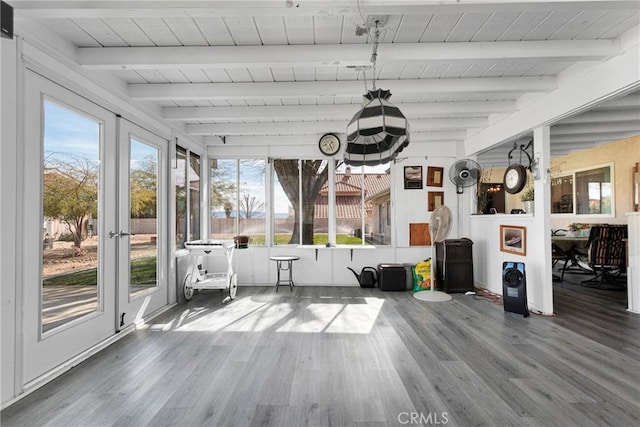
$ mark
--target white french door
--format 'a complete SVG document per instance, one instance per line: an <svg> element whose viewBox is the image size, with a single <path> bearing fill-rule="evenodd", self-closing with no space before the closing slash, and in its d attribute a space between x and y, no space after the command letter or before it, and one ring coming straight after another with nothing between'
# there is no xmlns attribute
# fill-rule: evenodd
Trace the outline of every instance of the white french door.
<svg viewBox="0 0 640 427"><path fill-rule="evenodd" d="M166 254L167 142L117 117L111 112L31 71L25 72L23 210L22 276L23 280L22 355L22 383L27 385L113 335L118 331L167 303Z"/></svg>
<svg viewBox="0 0 640 427"><path fill-rule="evenodd" d="M166 168L168 147L167 141L126 120L118 118L119 133L118 154L118 226L109 232L112 239L117 241L118 275L118 329L138 321L168 303L167 264L159 261L167 259L166 232L167 228L166 199L168 181Z"/></svg>

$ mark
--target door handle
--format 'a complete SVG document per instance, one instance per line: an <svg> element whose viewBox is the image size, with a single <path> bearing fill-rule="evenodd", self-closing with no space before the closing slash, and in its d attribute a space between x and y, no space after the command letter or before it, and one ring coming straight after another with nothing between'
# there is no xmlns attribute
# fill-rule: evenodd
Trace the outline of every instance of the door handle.
<svg viewBox="0 0 640 427"><path fill-rule="evenodd" d="M133 234L125 232L124 231L116 232L110 231L108 235L110 237L108 238L120 237L129 236Z"/></svg>

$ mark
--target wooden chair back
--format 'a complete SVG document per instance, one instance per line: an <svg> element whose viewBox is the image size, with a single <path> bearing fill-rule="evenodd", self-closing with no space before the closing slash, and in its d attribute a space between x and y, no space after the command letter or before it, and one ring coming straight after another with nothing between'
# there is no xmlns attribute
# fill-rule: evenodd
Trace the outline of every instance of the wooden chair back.
<svg viewBox="0 0 640 427"><path fill-rule="evenodd" d="M589 250L589 265L596 269L605 267L612 268L623 268L626 263L626 251L625 244L623 240L628 237L628 229L627 225L596 225L591 228L588 244Z"/></svg>

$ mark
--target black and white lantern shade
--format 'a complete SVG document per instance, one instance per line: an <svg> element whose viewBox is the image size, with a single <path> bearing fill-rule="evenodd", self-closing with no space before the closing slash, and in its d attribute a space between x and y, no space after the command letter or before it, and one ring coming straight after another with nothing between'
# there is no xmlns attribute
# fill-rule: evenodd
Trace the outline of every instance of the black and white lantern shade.
<svg viewBox="0 0 640 427"><path fill-rule="evenodd" d="M386 163L396 158L398 154L409 144L409 123L401 111L387 100L391 95L389 90L378 89L370 91L364 96L366 103L364 107L354 115L347 127L347 145L344 160L345 164L355 166L367 165L372 166Z"/></svg>

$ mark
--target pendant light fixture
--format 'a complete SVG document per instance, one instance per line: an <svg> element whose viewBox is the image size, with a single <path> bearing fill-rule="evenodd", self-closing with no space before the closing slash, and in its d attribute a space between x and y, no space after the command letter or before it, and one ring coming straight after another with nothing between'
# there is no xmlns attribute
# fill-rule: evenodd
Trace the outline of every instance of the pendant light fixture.
<svg viewBox="0 0 640 427"><path fill-rule="evenodd" d="M398 154L409 144L409 125L407 119L399 109L387 100L392 96L389 90L377 89L375 81L377 50L379 43L380 31L378 27L379 21L376 21L372 56L373 72L372 89L364 95L363 108L354 115L347 127L347 146L345 150L344 162L348 165L359 166L373 166L386 163L396 158Z"/></svg>

